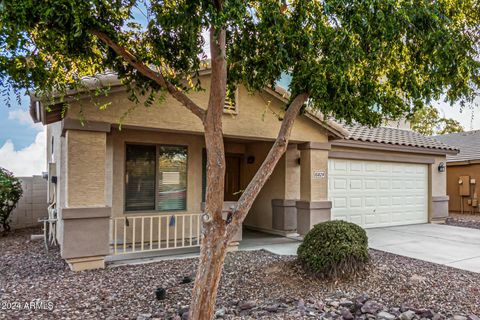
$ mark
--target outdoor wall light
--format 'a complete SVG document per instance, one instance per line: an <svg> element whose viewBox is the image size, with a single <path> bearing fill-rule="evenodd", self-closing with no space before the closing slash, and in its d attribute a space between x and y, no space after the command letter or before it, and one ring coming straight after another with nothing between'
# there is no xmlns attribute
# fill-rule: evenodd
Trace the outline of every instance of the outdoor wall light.
<svg viewBox="0 0 480 320"><path fill-rule="evenodd" d="M249 164L253 164L255 162L255 158L254 156L251 156L247 157L247 163Z"/></svg>
<svg viewBox="0 0 480 320"><path fill-rule="evenodd" d="M445 164L442 162L440 162L438 166L438 172L445 172Z"/></svg>

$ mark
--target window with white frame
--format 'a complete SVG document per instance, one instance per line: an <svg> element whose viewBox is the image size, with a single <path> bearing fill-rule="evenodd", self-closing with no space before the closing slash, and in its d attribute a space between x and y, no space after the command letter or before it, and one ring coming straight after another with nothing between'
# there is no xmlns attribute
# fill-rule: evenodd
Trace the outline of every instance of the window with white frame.
<svg viewBox="0 0 480 320"><path fill-rule="evenodd" d="M167 211L186 210L187 170L187 158L188 152L187 147L183 146L165 145L150 145L126 144L125 209L126 212L145 211Z"/></svg>

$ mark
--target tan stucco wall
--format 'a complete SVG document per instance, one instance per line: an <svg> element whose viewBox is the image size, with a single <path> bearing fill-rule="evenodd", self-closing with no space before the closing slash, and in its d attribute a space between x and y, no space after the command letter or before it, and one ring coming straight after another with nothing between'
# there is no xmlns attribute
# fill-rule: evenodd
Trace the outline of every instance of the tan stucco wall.
<svg viewBox="0 0 480 320"><path fill-rule="evenodd" d="M328 173L328 151L326 150L304 149L306 150L301 150L301 171L300 196L300 200L309 202L314 201L328 200L328 181L327 177ZM314 171L322 171L326 174L324 178L314 179L313 176Z"/></svg>
<svg viewBox="0 0 480 320"><path fill-rule="evenodd" d="M446 172L439 172L438 167L441 162L446 166L446 156L437 156L433 158L436 162L431 165L430 164L431 184L432 182L431 191L431 196L435 197L438 196L443 196L447 195L447 176Z"/></svg>
<svg viewBox="0 0 480 320"><path fill-rule="evenodd" d="M66 203L67 207L106 206L105 195L106 147L106 134L103 132L68 130L66 134L67 148L67 174L66 178L67 188Z"/></svg>
<svg viewBox="0 0 480 320"><path fill-rule="evenodd" d="M123 115L134 106L136 108L123 119L122 125L126 127L131 126L142 128L149 128L181 131L191 133L203 133L203 127L199 119L169 95L165 95L165 100L147 108L141 103L137 105L127 99L128 95L124 92L110 93L107 97L97 98L97 106L89 99L71 102L66 118L80 119L80 109L83 113L84 119L118 124ZM239 87L237 103L238 114L234 115L224 114L223 132L226 137L239 137L260 140L270 140L276 138L281 124L277 117L283 113L284 103L266 92L251 94L243 87ZM301 141L316 141L323 142L327 140L324 129L314 122L306 117L300 116L295 123L292 133L292 140ZM209 77L203 76L202 83L207 90L203 92L191 93L190 97L202 107L206 109L209 93ZM111 102L107 110L98 110L98 105Z"/></svg>
<svg viewBox="0 0 480 320"><path fill-rule="evenodd" d="M300 198L300 179L301 168L298 162L300 157L300 152L297 147L297 145L290 145L285 155L285 166L286 174L285 179L286 187L285 194L285 199L292 200L296 200Z"/></svg>
<svg viewBox="0 0 480 320"><path fill-rule="evenodd" d="M266 229L272 229L272 212L271 199L283 199L285 196L285 155L280 160L270 177L260 192L244 222L244 225L249 226ZM264 142L248 143L247 150L247 156L255 156L255 163L251 164L247 164L246 173L247 181L251 180L261 165L269 150L272 144Z"/></svg>
<svg viewBox="0 0 480 320"><path fill-rule="evenodd" d="M447 193L450 197L449 206L449 210L452 212L460 212L461 208L461 198L459 194L459 188L458 181L460 176L470 176L470 179L476 179L476 189L477 197L480 197L480 164L471 164L469 165L453 166L451 165L447 166ZM467 198L471 197L465 197L464 202L464 209L467 213L472 211L472 207L467 204ZM473 195L475 191L473 185L471 185L470 188L471 195ZM474 210L478 213L478 207Z"/></svg>

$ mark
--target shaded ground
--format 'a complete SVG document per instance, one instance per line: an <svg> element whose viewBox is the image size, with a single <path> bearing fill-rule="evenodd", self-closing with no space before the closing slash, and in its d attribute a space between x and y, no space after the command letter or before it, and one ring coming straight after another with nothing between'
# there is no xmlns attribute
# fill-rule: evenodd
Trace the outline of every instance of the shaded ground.
<svg viewBox="0 0 480 320"><path fill-rule="evenodd" d="M284 314L262 314L264 319L296 319L301 318L295 311L301 299L308 303L317 304L342 297L354 300L360 293L367 292L370 297L390 307L408 306L414 308L428 308L446 315L480 313L480 278L479 274L371 250L372 263L365 275L357 279L335 283L329 283L311 278L300 269L294 257L274 255L264 251L240 252L229 254L226 260L217 303L219 309L224 307L226 319L240 318L238 305L253 299L258 306L276 303L284 304L287 308ZM180 285L180 279L195 272L196 259L161 261L145 265L125 266L77 273L71 272L56 251L48 255L44 252L41 241L28 242L29 232L20 232L0 239L0 300L4 305L18 302L22 305L38 298L46 308L51 303L53 310L0 310L0 319L58 319L67 317L71 319L136 319L139 314L147 313L160 319L168 319L177 313L180 308L188 304L192 283ZM166 301L156 301L154 291L158 287L169 287ZM260 313L242 312L243 319L260 318Z"/></svg>

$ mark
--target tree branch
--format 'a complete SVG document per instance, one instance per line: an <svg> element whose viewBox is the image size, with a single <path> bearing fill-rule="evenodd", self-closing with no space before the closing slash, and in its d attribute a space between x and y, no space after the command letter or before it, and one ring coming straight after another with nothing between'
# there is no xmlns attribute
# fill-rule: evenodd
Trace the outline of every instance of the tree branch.
<svg viewBox="0 0 480 320"><path fill-rule="evenodd" d="M123 47L114 42L108 35L100 31L91 29L89 32L94 35L112 49L115 53L124 58L126 62L139 71L144 76L154 81L159 85L164 88L178 101L204 122L206 113L204 109L199 106L194 102L183 92L176 87L171 83L165 79L161 73L156 72L141 62L131 53Z"/></svg>
<svg viewBox="0 0 480 320"><path fill-rule="evenodd" d="M232 220L230 224L228 224L226 231L226 241L230 241L236 233L241 224L245 218L258 194L266 182L273 172L278 162L287 149L291 133L295 119L304 104L307 100L309 96L307 93L302 93L295 97L286 112L283 120L276 140L264 161L247 187L238 201L237 204L232 213Z"/></svg>

